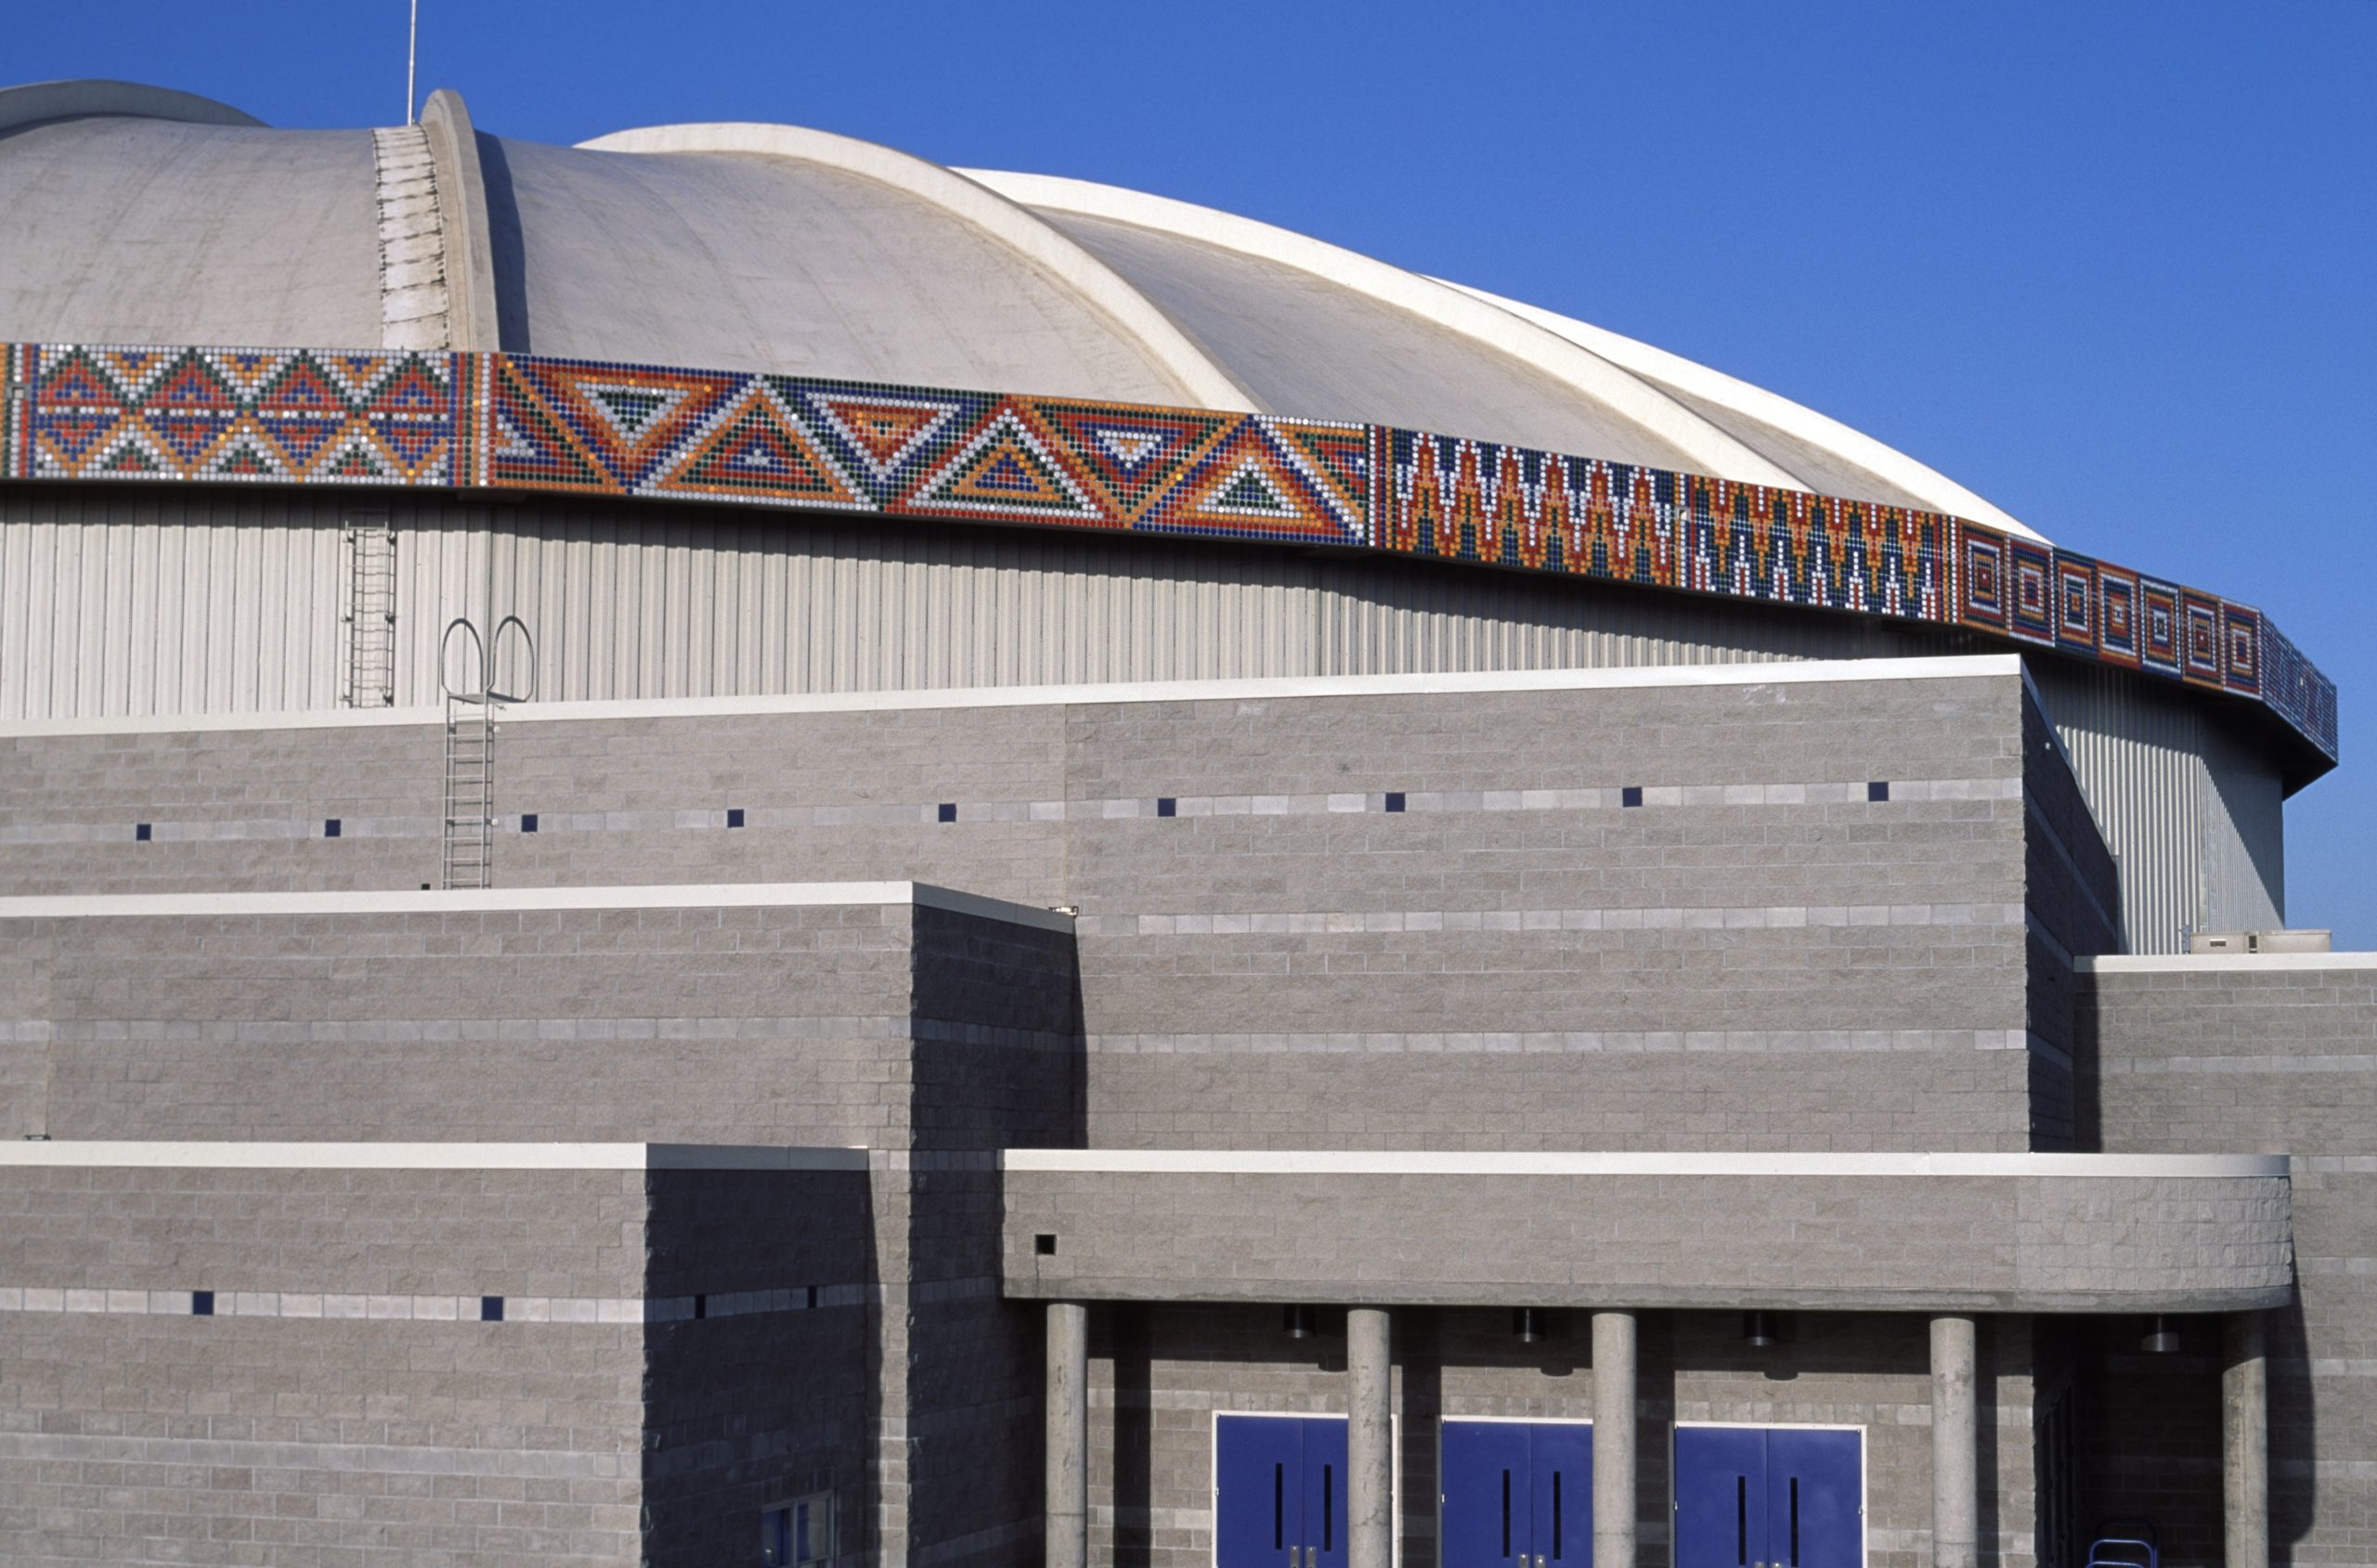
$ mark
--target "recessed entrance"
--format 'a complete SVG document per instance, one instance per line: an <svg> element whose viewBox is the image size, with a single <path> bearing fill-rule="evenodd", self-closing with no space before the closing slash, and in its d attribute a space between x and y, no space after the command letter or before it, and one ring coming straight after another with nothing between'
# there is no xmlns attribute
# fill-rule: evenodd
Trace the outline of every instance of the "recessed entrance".
<svg viewBox="0 0 2377 1568"><path fill-rule="evenodd" d="M1347 1420L1344 1418L1221 1414L1215 1417L1215 1568L1344 1568L1346 1545Z"/></svg>
<svg viewBox="0 0 2377 1568"><path fill-rule="evenodd" d="M1674 1433L1674 1568L1861 1568L1864 1561L1863 1432L1858 1429L1679 1425Z"/></svg>
<svg viewBox="0 0 2377 1568"><path fill-rule="evenodd" d="M1440 1429L1442 1568L1591 1568L1592 1539L1592 1429L1590 1423L1447 1419Z"/></svg>

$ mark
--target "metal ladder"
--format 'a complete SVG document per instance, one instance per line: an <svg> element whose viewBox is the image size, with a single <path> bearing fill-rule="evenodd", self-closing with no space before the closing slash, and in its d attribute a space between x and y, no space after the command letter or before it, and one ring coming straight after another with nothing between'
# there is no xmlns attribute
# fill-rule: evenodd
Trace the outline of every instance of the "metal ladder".
<svg viewBox="0 0 2377 1568"><path fill-rule="evenodd" d="M348 635L342 702L348 707L393 706L396 700L396 566L395 536L383 519L352 516L344 532L347 570L344 618Z"/></svg>
<svg viewBox="0 0 2377 1568"><path fill-rule="evenodd" d="M496 702L484 693L469 695L448 693L445 699L444 817L441 874L443 888L482 888L491 887L495 770Z"/></svg>
<svg viewBox="0 0 2377 1568"><path fill-rule="evenodd" d="M449 623L439 646L439 677L445 706L444 770L444 810L441 857L442 887L447 889L491 888L495 814L497 710L507 703L535 700L536 655L533 639L516 616L507 616L496 625L494 638L482 640L473 623L461 616ZM516 696L495 689L493 651L507 628L517 629L526 646L529 686L526 695ZM458 689L446 679L456 632L466 633L478 674L475 688Z"/></svg>

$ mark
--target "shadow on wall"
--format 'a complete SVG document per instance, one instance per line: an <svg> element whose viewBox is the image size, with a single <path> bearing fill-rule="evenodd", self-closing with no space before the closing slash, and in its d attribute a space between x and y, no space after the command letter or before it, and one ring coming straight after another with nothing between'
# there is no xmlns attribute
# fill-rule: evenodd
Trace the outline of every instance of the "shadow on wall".
<svg viewBox="0 0 2377 1568"><path fill-rule="evenodd" d="M2298 1548L2310 1536L2319 1523L2314 1466L2319 1451L2317 1408L2299 1277L2295 1296L2287 1305L2267 1314L2267 1337L2269 1419L2270 1558L2276 1568L2292 1568Z"/></svg>
<svg viewBox="0 0 2377 1568"><path fill-rule="evenodd" d="M524 228L520 221L513 176L501 140L481 132L476 136L487 205L499 328L498 346L505 353L531 354Z"/></svg>

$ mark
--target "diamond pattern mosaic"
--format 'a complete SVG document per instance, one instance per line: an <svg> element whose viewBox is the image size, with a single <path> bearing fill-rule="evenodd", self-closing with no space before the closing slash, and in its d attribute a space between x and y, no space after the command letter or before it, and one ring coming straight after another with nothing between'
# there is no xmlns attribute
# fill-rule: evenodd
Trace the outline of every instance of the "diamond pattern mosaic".
<svg viewBox="0 0 2377 1568"><path fill-rule="evenodd" d="M1954 626L2226 693L2266 706L2332 759L2337 755L2336 689L2257 609L1949 515L1383 426L1059 398L487 353L192 348L19 343L1 346L10 395L0 406L0 478L514 488L1359 548Z"/></svg>

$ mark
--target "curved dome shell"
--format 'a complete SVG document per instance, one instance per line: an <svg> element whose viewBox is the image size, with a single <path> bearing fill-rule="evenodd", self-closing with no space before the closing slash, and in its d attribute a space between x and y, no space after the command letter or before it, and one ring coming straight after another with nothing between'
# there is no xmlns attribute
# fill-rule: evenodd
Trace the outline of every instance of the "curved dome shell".
<svg viewBox="0 0 2377 1568"><path fill-rule="evenodd" d="M2027 536L2033 531L1924 464L1790 401L1587 324L1415 274L1288 231L1183 203L1072 180L950 169L846 136L774 125L688 125L619 133L574 149L475 134L451 93L433 99L427 151L420 130L272 132L207 100L115 84L54 84L0 95L0 340L492 347L547 355L1174 404L1392 423L1955 513ZM467 188L471 201L438 198L448 233L424 242L407 215L422 182ZM453 309L407 310L422 285L457 295ZM449 178L426 182L433 149Z"/></svg>

